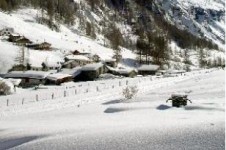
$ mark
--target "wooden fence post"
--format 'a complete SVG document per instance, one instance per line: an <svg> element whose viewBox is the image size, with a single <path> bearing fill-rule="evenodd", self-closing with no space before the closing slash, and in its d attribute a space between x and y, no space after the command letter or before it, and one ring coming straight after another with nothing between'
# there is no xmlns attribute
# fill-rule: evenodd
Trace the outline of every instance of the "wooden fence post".
<svg viewBox="0 0 226 150"><path fill-rule="evenodd" d="M38 95L36 95L36 101L40 100L38 99Z"/></svg>
<svg viewBox="0 0 226 150"><path fill-rule="evenodd" d="M77 93L77 89L75 89L75 96Z"/></svg>
<svg viewBox="0 0 226 150"><path fill-rule="evenodd" d="M64 91L64 97L66 97L66 91Z"/></svg>
<svg viewBox="0 0 226 150"><path fill-rule="evenodd" d="M7 99L7 106L9 106L9 99Z"/></svg>
<svg viewBox="0 0 226 150"><path fill-rule="evenodd" d="M114 85L112 85L112 89L114 89Z"/></svg>
<svg viewBox="0 0 226 150"><path fill-rule="evenodd" d="M121 86L121 81L119 81L119 86Z"/></svg>
<svg viewBox="0 0 226 150"><path fill-rule="evenodd" d="M98 93L99 90L99 87L97 85L96 89Z"/></svg>
<svg viewBox="0 0 226 150"><path fill-rule="evenodd" d="M22 100L22 106L24 103L24 97Z"/></svg>
<svg viewBox="0 0 226 150"><path fill-rule="evenodd" d="M54 93L52 93L52 99L54 99Z"/></svg>
<svg viewBox="0 0 226 150"><path fill-rule="evenodd" d="M128 85L128 79L126 82L126 85Z"/></svg>

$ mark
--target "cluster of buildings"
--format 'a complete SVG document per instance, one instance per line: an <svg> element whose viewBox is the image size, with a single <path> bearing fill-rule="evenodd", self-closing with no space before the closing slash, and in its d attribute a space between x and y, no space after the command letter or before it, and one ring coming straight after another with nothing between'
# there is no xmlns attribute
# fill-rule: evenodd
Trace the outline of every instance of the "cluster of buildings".
<svg viewBox="0 0 226 150"><path fill-rule="evenodd" d="M105 73L111 74L116 76L133 77L139 74L142 75L154 75L160 67L156 65L142 65L135 69L121 68L117 68L118 64L122 59L122 55L114 55L112 58L103 60L99 55L83 52L78 51L80 50L74 50L69 53L64 57L64 61L55 63L51 62L43 62L43 64L38 67L32 66L29 70L23 71L25 70L17 70L15 69L8 73L0 76L7 79L11 79L20 80L20 87L31 87L36 86L40 84L47 85L59 85L65 82L76 81L74 82L81 81L90 81L95 80L102 74L107 74ZM16 44L25 46L31 49L42 50L50 50L52 45L46 42L38 44L35 44L25 37L18 34L15 34L13 28L6 28L1 30L0 31L0 36L8 36L8 41Z"/></svg>
<svg viewBox="0 0 226 150"><path fill-rule="evenodd" d="M5 28L1 30L0 31L0 36L6 36L8 37L8 41L20 46L24 46L30 48L30 49L39 50L51 50L51 44L47 42L37 43L33 42L24 36L21 35L17 33L15 33L13 28Z"/></svg>

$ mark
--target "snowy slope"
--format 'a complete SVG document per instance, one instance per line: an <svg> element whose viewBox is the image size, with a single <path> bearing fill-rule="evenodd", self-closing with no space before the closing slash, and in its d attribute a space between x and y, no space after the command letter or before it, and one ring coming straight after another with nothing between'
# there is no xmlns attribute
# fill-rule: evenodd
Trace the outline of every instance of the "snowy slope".
<svg viewBox="0 0 226 150"><path fill-rule="evenodd" d="M223 0L173 0L169 1L161 1L162 5L161 7L166 13L166 17L178 27L187 30L193 34L199 36L204 37L213 41L218 44L221 48L224 48L225 36L225 1Z"/></svg>
<svg viewBox="0 0 226 150"><path fill-rule="evenodd" d="M134 150L139 149L143 150L150 149L158 149L162 150L175 149L225 149L224 136L225 99L224 78L225 74L223 70L202 74L188 80L164 87L154 89L150 86L147 92L138 94L136 98L131 102L122 103L115 97L110 97L106 100L89 104L84 104L79 107L73 106L62 109L45 112L20 114L0 118L0 149L39 149L82 149L93 150L115 149ZM172 108L170 103L166 104L165 100L174 92L179 93L187 92L193 103L183 108ZM33 109L34 112L37 110Z"/></svg>
<svg viewBox="0 0 226 150"><path fill-rule="evenodd" d="M38 43L46 41L52 44L52 47L56 49L55 51L46 53L32 50L29 50L30 60L29 58L30 63L38 67L44 62L52 55L54 62L61 62L63 59L63 55L71 51L78 50L82 52L88 52L94 54L98 54L103 60L111 58L113 55L113 50L102 46L95 41L90 39L75 32L69 28L65 26L61 25L60 28L60 32L53 31L47 27L43 25L37 23L36 18L38 14L39 16L40 11L33 9L22 9L9 15L0 11L0 28L9 27L14 28L15 32L28 38L32 41ZM7 66L0 72L6 72L14 64L13 59L6 59L9 57L15 58L18 54L19 47L15 46L6 46L11 44L4 41L0 41L0 63L4 65L5 59L9 60ZM133 54L128 56L124 54L125 58L129 57L134 59L135 55ZM11 50L10 54L4 53L9 49ZM131 51L126 50L125 49L127 55ZM8 57L3 57L6 56Z"/></svg>
<svg viewBox="0 0 226 150"><path fill-rule="evenodd" d="M114 10L111 8L106 8L107 13L98 7L96 11L91 11L90 7L85 1L75 0L76 4L81 2L84 8L82 9L79 7L76 13L75 25L69 27L65 25L59 24L60 30L59 32L53 31L46 26L38 23L38 19L41 15L41 11L37 9L23 7L23 8L9 14L7 13L0 12L0 29L7 27L11 27L14 28L15 32L25 36L31 40L31 41L40 43L45 41L51 43L55 51L46 53L29 50L29 52L26 56L31 64L38 67L44 62L48 60L51 63L61 62L63 58L69 51L78 50L85 52L89 52L93 54L98 54L103 59L109 59L114 55L114 51L111 49L103 46L105 42L109 47L109 40L105 39L103 34L108 30L109 24L115 24L120 30L123 37L129 42L136 43L137 35L134 34L130 25L125 23L124 18L119 17L119 21L114 19ZM207 0L203 1L175 0L167 1L162 0L154 2L158 5L157 6L163 13L167 19L179 28L185 29L196 35L204 38L213 40L216 43L223 49L224 45L225 29L224 6L225 2L222 0ZM0 73L6 73L13 65L19 63L14 60L19 54L20 47L15 46L7 42L0 40L0 65L5 67L0 67ZM120 64L120 66L127 67L135 67L136 54L129 50L122 47L122 52L123 60ZM184 69L185 65L183 62L183 57L178 55L175 51L184 51L184 50L176 46L170 48L172 48L174 52L173 58L169 63L171 68ZM91 23L95 30L96 38L95 40L85 35L86 26L86 22ZM210 60L217 59L217 57L224 58L224 53L218 51L214 51L206 58ZM198 53L191 49L192 56L191 60L195 68L199 67L198 60ZM130 6L134 12L132 17L136 18L137 15L135 2L131 1ZM178 57L181 61L179 62L175 61ZM175 45L174 40L170 45ZM173 49L175 47L179 50Z"/></svg>

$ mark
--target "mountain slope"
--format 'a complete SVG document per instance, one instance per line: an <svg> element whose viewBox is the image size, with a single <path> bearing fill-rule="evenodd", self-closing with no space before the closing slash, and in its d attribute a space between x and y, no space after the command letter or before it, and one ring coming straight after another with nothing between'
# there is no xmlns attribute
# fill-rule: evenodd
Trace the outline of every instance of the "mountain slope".
<svg viewBox="0 0 226 150"><path fill-rule="evenodd" d="M152 57L152 46L154 45L155 51L159 51L154 40L150 41L149 36L166 38L167 29L160 27L156 18L156 13L159 18L164 19L171 24L173 28L179 28L179 33L186 38L186 32L182 31L185 29L203 41L199 43L204 43L204 47L199 49L204 49L205 57L205 62L212 62L219 58L224 59L223 52L216 50L210 50L205 47L206 41L211 40L221 48L223 46L225 29L223 28L225 24L224 15L223 1L210 1L210 5L204 5L199 2L193 1L172 0L168 2L151 0L144 3L141 1L123 1L120 3L114 0L107 0L103 3L97 0L97 3L90 3L90 1L79 1L75 0L76 10L74 13L75 19L73 25L67 25L61 21L57 21L57 19L53 19L53 23L58 29L50 28L45 23L40 25L40 17L44 17L45 19L49 19L48 12L38 8L34 8L30 6L22 6L18 9L10 13L0 12L0 29L7 27L12 27L18 33L28 38L34 42L42 42L46 41L52 44L54 51L50 52L43 52L31 50L27 51L26 56L29 63L35 66L39 66L45 61L50 60L55 63L63 61L64 55L68 54L70 51L77 50L84 52L89 52L93 54L97 54L103 59L110 59L116 52L115 47L117 48L119 43L123 59L119 66L135 66L137 58L137 40L140 39L146 41L149 39L149 52L148 57ZM167 68L185 69L186 65L185 60L185 53L188 53L191 62L189 67L200 67L199 60L200 50L191 46L188 48L181 48L177 38L168 37L166 45L169 49L167 52L169 56L168 60L162 64L167 64ZM6 66L0 68L0 72L7 72L18 61L15 61L19 54L21 47L12 44L1 38L0 45L0 66ZM204 15L199 15L200 11L207 15L207 19L200 19ZM119 35L117 38L114 33L115 29L119 29Z"/></svg>

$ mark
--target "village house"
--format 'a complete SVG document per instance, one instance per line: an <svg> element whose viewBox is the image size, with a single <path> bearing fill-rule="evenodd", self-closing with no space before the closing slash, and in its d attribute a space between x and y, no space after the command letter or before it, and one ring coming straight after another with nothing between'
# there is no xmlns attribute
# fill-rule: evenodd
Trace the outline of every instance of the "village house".
<svg viewBox="0 0 226 150"><path fill-rule="evenodd" d="M80 55L80 52L77 50L73 50L75 51L71 52L73 55Z"/></svg>
<svg viewBox="0 0 226 150"><path fill-rule="evenodd" d="M21 38L22 38L22 36L18 34L14 33L13 33L9 35L9 37L8 41L11 42L15 42Z"/></svg>
<svg viewBox="0 0 226 150"><path fill-rule="evenodd" d="M1 30L0 31L0 36L9 36L14 33L14 29L12 28L5 28Z"/></svg>
<svg viewBox="0 0 226 150"><path fill-rule="evenodd" d="M40 43L38 46L38 49L41 50L50 50L51 48L51 44L47 42L42 42L44 43Z"/></svg>
<svg viewBox="0 0 226 150"><path fill-rule="evenodd" d="M143 75L155 75L158 70L160 67L161 66L155 65L141 65L138 69L138 74Z"/></svg>
<svg viewBox="0 0 226 150"><path fill-rule="evenodd" d="M18 39L13 43L16 43L18 45L23 45L21 46L33 43L27 38L23 36L22 37Z"/></svg>
<svg viewBox="0 0 226 150"><path fill-rule="evenodd" d="M51 50L51 44L47 42L42 42L44 43L34 44L28 44L27 47L32 49L39 50Z"/></svg>
<svg viewBox="0 0 226 150"><path fill-rule="evenodd" d="M80 75L80 80L84 81L88 81L92 80L91 81L99 77L100 74L103 74L107 72L107 69L103 63L92 63L94 64L89 64L84 66L81 71L82 71Z"/></svg>
<svg viewBox="0 0 226 150"><path fill-rule="evenodd" d="M77 67L70 69L64 68L60 70L60 73L64 74L68 74L71 75L74 81L79 81L79 76L81 73L81 69L83 68L79 67Z"/></svg>
<svg viewBox="0 0 226 150"><path fill-rule="evenodd" d="M26 72L20 71L13 71L5 75L5 78L20 79L21 79L20 86L24 88L37 86L41 84L45 84L45 78L50 74L49 72L35 71L24 71Z"/></svg>
<svg viewBox="0 0 226 150"><path fill-rule="evenodd" d="M9 37L8 41L11 42L12 42L18 45L25 45L33 43L27 38L18 34L10 34Z"/></svg>
<svg viewBox="0 0 226 150"><path fill-rule="evenodd" d="M91 55L91 53L87 52L81 52L77 50L75 50L71 52L71 54L76 55L80 55L87 56L87 57Z"/></svg>
<svg viewBox="0 0 226 150"><path fill-rule="evenodd" d="M45 85L61 85L62 83L69 82L73 81L73 77L70 75L69 74L55 73L56 74L51 74L46 77Z"/></svg>
<svg viewBox="0 0 226 150"><path fill-rule="evenodd" d="M49 61L47 62L43 62L42 65L42 70L46 70L44 71L51 70L60 70L62 66L62 64L61 66L62 62L53 62Z"/></svg>
<svg viewBox="0 0 226 150"><path fill-rule="evenodd" d="M81 55L69 55L65 57L65 63L63 64L63 68L67 68L69 69L80 66L83 66L92 62L88 57Z"/></svg>

